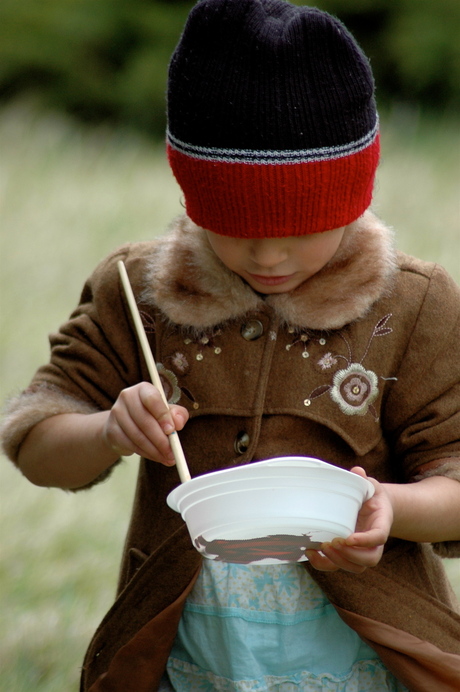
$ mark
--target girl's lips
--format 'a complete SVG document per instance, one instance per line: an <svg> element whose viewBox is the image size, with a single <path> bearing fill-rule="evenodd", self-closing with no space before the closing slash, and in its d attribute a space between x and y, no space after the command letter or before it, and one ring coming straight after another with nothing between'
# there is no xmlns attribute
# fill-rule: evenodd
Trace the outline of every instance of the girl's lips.
<svg viewBox="0 0 460 692"><path fill-rule="evenodd" d="M282 276L267 276L251 274L249 273L251 279L263 285L269 286L273 286L280 285L289 281L292 275Z"/></svg>

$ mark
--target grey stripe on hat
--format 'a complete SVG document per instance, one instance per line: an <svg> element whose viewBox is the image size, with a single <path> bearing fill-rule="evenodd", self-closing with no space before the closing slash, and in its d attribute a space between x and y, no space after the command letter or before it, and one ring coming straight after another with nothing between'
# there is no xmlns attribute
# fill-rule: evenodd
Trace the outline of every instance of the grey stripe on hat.
<svg viewBox="0 0 460 692"><path fill-rule="evenodd" d="M357 153L367 148L376 138L379 128L379 120L377 115L374 127L360 139L345 144L325 147L297 150L265 150L231 149L215 147L205 147L186 143L177 138L168 130L167 135L168 141L173 148L183 154L196 159L228 163L266 164L270 165L302 163L323 161L341 158Z"/></svg>

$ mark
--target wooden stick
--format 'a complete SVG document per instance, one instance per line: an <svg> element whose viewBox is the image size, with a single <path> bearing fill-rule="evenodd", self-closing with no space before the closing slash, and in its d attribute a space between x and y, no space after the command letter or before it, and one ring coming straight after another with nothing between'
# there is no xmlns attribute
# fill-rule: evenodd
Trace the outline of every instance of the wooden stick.
<svg viewBox="0 0 460 692"><path fill-rule="evenodd" d="M126 269L123 261L118 261L118 268L120 276L139 340L152 382L157 387L164 402L169 409L169 406L148 341L135 299ZM183 483L191 479L191 477L180 441L177 433L175 430L169 437L181 483Z"/></svg>

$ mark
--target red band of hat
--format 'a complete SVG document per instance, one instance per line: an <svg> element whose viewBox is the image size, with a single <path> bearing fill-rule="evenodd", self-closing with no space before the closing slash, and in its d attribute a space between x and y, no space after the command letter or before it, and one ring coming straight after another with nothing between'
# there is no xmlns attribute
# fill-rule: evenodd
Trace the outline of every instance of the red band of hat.
<svg viewBox="0 0 460 692"><path fill-rule="evenodd" d="M219 161L193 157L179 151L168 143L167 150L170 165L185 197L187 215L198 225L221 235L246 238L299 236L343 227L361 216L371 203L374 179L379 157L379 138L378 133L369 146L349 155L327 160L292 163L254 163Z"/></svg>

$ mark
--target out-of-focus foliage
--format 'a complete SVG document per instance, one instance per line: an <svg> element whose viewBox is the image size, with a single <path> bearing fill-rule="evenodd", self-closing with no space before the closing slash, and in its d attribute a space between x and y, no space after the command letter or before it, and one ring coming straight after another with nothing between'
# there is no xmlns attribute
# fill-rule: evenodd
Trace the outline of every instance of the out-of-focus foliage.
<svg viewBox="0 0 460 692"><path fill-rule="evenodd" d="M165 130L165 87L168 61L181 32L187 13L195 2L186 0L0 0L0 97L5 100L24 92L32 92L47 105L57 106L88 121L112 120L160 134ZM314 4L338 16L349 27L371 59L377 83L380 104L390 100L421 103L440 109L460 107L460 0L317 0Z"/></svg>
<svg viewBox="0 0 460 692"><path fill-rule="evenodd" d="M32 92L47 105L56 106L89 121L110 120L114 122L122 122L158 133L163 132L165 121L165 91L167 64L177 42L187 15L193 2L160 2L148 0L0 0L0 97L4 100L23 92Z"/></svg>

